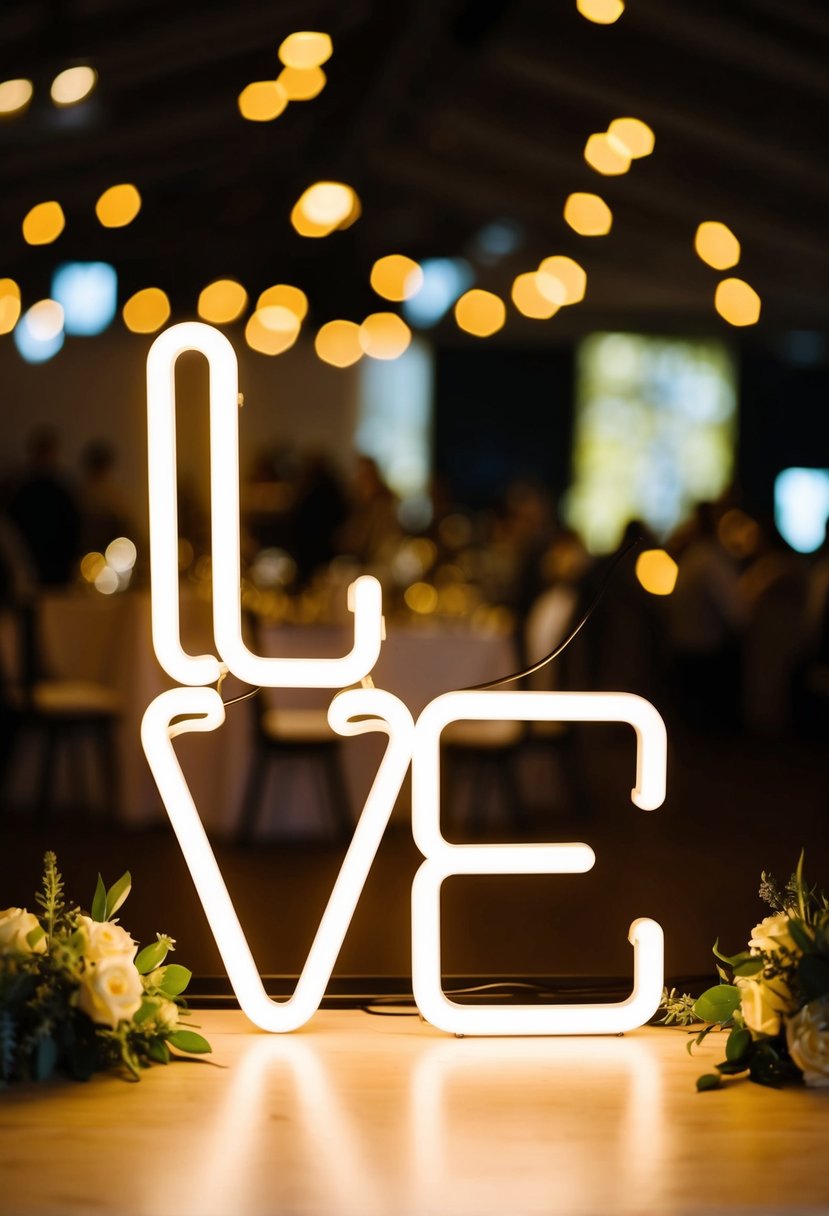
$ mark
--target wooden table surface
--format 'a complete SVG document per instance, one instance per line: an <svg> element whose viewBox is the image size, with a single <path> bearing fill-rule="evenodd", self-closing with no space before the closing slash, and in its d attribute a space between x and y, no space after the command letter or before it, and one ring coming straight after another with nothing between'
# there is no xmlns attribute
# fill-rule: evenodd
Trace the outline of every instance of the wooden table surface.
<svg viewBox="0 0 829 1216"><path fill-rule="evenodd" d="M320 1012L304 1030L285 1037L257 1033L239 1012L202 1012L194 1016L214 1045L213 1065L190 1062L154 1068L136 1085L107 1076L83 1085L61 1081L0 1091L0 1212L13 1216L116 1214L120 1216L427 1216L661 1214L829 1213L829 1091L795 1088L777 1092L741 1082L715 1093L696 1094L694 1078L722 1056L722 1037L689 1060L683 1031L647 1028L621 1038L545 1039L454 1039L412 1018L375 1017L356 1011Z"/></svg>

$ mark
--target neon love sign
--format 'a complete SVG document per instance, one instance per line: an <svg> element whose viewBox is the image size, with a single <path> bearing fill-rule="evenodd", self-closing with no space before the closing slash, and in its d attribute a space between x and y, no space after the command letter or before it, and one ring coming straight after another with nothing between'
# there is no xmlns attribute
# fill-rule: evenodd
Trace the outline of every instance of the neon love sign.
<svg viewBox="0 0 829 1216"><path fill-rule="evenodd" d="M160 694L145 711L141 731L143 748L240 1006L253 1023L268 1031L285 1032L302 1026L318 1008L405 775L412 765L412 832L424 860L415 877L412 892L412 973L414 998L423 1016L437 1028L460 1034L611 1034L639 1027L656 1012L663 985L663 933L656 921L640 917L628 929L634 957L634 990L624 1002L581 1005L461 1006L447 998L441 985L440 892L443 881L452 875L584 873L596 862L592 849L585 843L453 845L441 834L439 737L449 723L460 720L627 722L637 734L637 770L631 801L642 810L657 809L665 797L666 733L660 713L645 699L626 693L555 693L494 690L446 693L428 704L415 723L407 707L394 695L377 688L348 689L335 695L327 712L332 729L342 736L381 731L390 738L292 997L280 1002L268 997L171 742L180 733L216 731L225 720L224 704L212 685L229 672L248 683L269 687L343 688L368 676L381 650L383 627L380 583L362 576L348 589L354 632L352 650L337 659L256 656L244 645L241 628L237 361L232 346L219 330L194 322L172 326L155 341L148 356L148 427L153 645L161 667L181 686ZM175 364L181 353L193 350L203 353L209 364L213 607L215 643L220 656L187 654L181 646L178 589L175 423Z"/></svg>

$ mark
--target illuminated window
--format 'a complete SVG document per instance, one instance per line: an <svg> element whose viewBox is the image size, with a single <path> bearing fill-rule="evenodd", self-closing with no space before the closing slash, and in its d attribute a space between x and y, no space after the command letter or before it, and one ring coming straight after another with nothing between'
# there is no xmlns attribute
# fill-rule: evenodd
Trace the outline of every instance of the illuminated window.
<svg viewBox="0 0 829 1216"><path fill-rule="evenodd" d="M726 345L715 341L689 341L624 334L595 334L580 343L577 361L577 394L573 457L573 484L567 496L565 512L569 523L580 531L592 553L610 552L617 546L628 521L641 519L663 539L700 501L715 499L728 485L732 477L736 428L735 371Z"/></svg>
<svg viewBox="0 0 829 1216"><path fill-rule="evenodd" d="M801 553L815 552L823 543L829 518L829 470L810 468L787 468L776 477L774 488L774 503L775 523L781 535L792 548Z"/></svg>

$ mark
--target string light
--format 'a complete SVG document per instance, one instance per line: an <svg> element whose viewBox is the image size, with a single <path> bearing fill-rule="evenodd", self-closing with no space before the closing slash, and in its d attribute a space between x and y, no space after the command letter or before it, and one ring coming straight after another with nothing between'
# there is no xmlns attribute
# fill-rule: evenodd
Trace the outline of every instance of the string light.
<svg viewBox="0 0 829 1216"><path fill-rule="evenodd" d="M576 0L577 8L580 14L593 23L606 25L615 23L621 16L625 8L624 0Z"/></svg>
<svg viewBox="0 0 829 1216"><path fill-rule="evenodd" d="M33 93L33 86L31 81L22 78L8 80L0 83L0 114L7 116L24 111L30 103Z"/></svg>
<svg viewBox="0 0 829 1216"><path fill-rule="evenodd" d="M318 67L329 59L333 52L332 38L327 33L310 31L297 31L285 38L278 49L278 57L286 67L303 70Z"/></svg>
<svg viewBox="0 0 829 1216"><path fill-rule="evenodd" d="M95 69L88 65L81 65L66 69L55 77L50 88L50 93L53 103L60 107L66 107L77 104L85 99L92 91L96 85L98 77Z"/></svg>
<svg viewBox="0 0 829 1216"><path fill-rule="evenodd" d="M741 254L740 243L729 227L720 221L704 221L698 226L694 240L695 250L703 262L718 270L730 269L739 262Z"/></svg>
<svg viewBox="0 0 829 1216"><path fill-rule="evenodd" d="M370 285L377 294L392 301L403 301L416 294L423 284L424 274L419 264L409 257L399 254L391 254L380 258L375 262L370 273Z"/></svg>
<svg viewBox="0 0 829 1216"><path fill-rule="evenodd" d="M761 310L761 300L757 292L746 282L737 278L726 278L718 284L715 294L715 309L730 325L741 327L752 325L759 321Z"/></svg>
<svg viewBox="0 0 829 1216"><path fill-rule="evenodd" d="M613 120L609 125L607 133L608 137L620 145L631 159L637 159L650 155L653 151L655 144L655 138L653 130L644 121L631 117L622 117Z"/></svg>
<svg viewBox="0 0 829 1216"><path fill-rule="evenodd" d="M606 235L611 229L613 218L611 210L600 196L590 193L575 192L568 196L564 206L564 219L572 229L580 235L592 237Z"/></svg>
<svg viewBox="0 0 829 1216"><path fill-rule="evenodd" d="M246 120L254 122L269 122L278 117L287 107L288 97L280 82L275 80L256 81L247 85L238 96L237 103L240 113Z"/></svg>
<svg viewBox="0 0 829 1216"><path fill-rule="evenodd" d="M315 349L319 358L330 365L340 368L351 366L362 358L364 351L360 341L360 326L353 322L345 320L334 320L323 325L319 330L315 338Z"/></svg>
<svg viewBox="0 0 829 1216"><path fill-rule="evenodd" d="M165 292L157 287L149 287L136 292L126 302L121 313L125 324L131 332L144 334L157 332L168 321L171 311L170 302Z"/></svg>
<svg viewBox="0 0 829 1216"><path fill-rule="evenodd" d="M326 74L320 67L313 67L305 69L286 67L281 72L276 82L283 92L287 100L299 102L313 100L321 93L327 82Z"/></svg>
<svg viewBox="0 0 829 1216"><path fill-rule="evenodd" d="M661 549L643 550L637 558L635 566L636 577L645 591L655 596L667 596L673 592L678 576L678 565L666 551Z"/></svg>
<svg viewBox="0 0 829 1216"><path fill-rule="evenodd" d="M630 169L631 157L624 146L607 133L594 133L588 138L584 151L584 159L590 166L602 175L611 176L622 175Z"/></svg>
<svg viewBox="0 0 829 1216"><path fill-rule="evenodd" d="M286 284L277 284L267 289L259 295L256 307L258 311L271 306L279 306L287 309L293 313L301 323L308 313L308 298L302 290L294 286Z"/></svg>
<svg viewBox="0 0 829 1216"><path fill-rule="evenodd" d="M0 281L0 334L6 334L13 331L20 317L21 311L21 295L19 285L12 279L3 277Z"/></svg>
<svg viewBox="0 0 829 1216"><path fill-rule="evenodd" d="M219 279L206 286L199 295L197 308L198 314L202 319L217 324L228 324L238 319L246 307L248 299L247 292L241 284L231 279Z"/></svg>
<svg viewBox="0 0 829 1216"><path fill-rule="evenodd" d="M470 289L459 298L454 307L454 315L459 328L477 337L489 337L504 326L506 318L506 307L498 295L481 289Z"/></svg>
<svg viewBox="0 0 829 1216"><path fill-rule="evenodd" d="M109 188L100 196L95 206L96 215L100 223L106 228L118 228L126 226L132 222L138 214L142 204L141 195L132 183L122 183Z"/></svg>
<svg viewBox="0 0 829 1216"><path fill-rule="evenodd" d="M373 359L384 360L393 360L403 354L411 342L411 331L401 317L391 312L377 312L366 317L359 329L359 340L362 350Z"/></svg>
<svg viewBox="0 0 829 1216"><path fill-rule="evenodd" d="M539 287L542 294L564 305L574 305L584 299L587 283L587 273L577 261L567 256L555 255L543 259L539 266ZM550 279L560 285L564 294L560 301L550 293Z"/></svg>
<svg viewBox="0 0 829 1216"><path fill-rule="evenodd" d="M24 240L31 245L43 245L52 243L59 237L65 226L65 216L61 206L57 201L51 200L36 205L29 210L22 223L22 229Z"/></svg>

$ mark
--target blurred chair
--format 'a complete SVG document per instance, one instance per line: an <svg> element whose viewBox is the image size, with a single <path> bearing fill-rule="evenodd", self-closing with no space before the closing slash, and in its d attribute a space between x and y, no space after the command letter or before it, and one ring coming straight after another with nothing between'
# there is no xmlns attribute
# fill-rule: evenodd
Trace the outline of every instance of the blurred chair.
<svg viewBox="0 0 829 1216"><path fill-rule="evenodd" d="M0 781L10 777L20 738L32 737L37 766L31 807L43 820L51 814L57 801L59 770L63 759L71 787L73 805L88 809L96 805L95 789L98 785L98 807L113 813L117 810L118 774L115 731L120 709L116 692L98 681L51 677L41 654L38 610L34 603L0 609L0 673L3 713L14 741L1 760ZM90 770L84 759L91 758L101 779L90 781Z"/></svg>
<svg viewBox="0 0 829 1216"><path fill-rule="evenodd" d="M256 715L255 744L236 836L237 842L249 844L253 841L261 814L269 769L273 766L303 763L318 779L328 805L332 829L337 839L347 839L352 833L354 824L346 792L346 780L341 759L341 739L329 726L326 709L308 709L268 708L260 692L254 700Z"/></svg>

